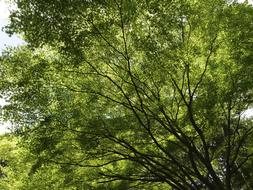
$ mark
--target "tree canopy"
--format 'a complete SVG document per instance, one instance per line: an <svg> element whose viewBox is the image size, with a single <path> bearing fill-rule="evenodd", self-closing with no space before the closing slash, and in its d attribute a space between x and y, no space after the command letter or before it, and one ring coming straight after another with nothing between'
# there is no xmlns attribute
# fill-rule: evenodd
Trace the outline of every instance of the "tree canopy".
<svg viewBox="0 0 253 190"><path fill-rule="evenodd" d="M0 91L8 100L8 105L4 106L2 115L7 120L11 120L15 128L15 135L20 136L22 144L34 158L28 173L34 177L29 186L33 190L32 184L48 182L56 186L46 186L50 189L162 189L184 190L193 189L250 189L253 185L251 167L253 163L253 133L252 119L244 116L244 112L252 106L253 100L252 82L253 64L253 8L250 4L224 0L171 0L167 1L155 0L68 0L64 1L54 0L14 0L18 8L10 16L11 22L5 29L9 34L20 33L27 43L25 46L6 50L2 55L0 61L0 72L1 78ZM45 177L48 175L58 176L59 180Z"/></svg>

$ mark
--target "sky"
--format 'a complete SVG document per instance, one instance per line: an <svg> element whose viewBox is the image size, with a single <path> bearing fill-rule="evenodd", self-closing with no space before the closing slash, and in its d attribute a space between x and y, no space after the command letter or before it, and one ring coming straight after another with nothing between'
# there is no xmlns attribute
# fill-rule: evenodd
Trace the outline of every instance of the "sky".
<svg viewBox="0 0 253 190"><path fill-rule="evenodd" d="M239 3L241 3L245 2L245 0L238 0ZM251 4L253 4L253 0L249 0L247 1Z"/></svg>
<svg viewBox="0 0 253 190"><path fill-rule="evenodd" d="M23 42L18 36L9 36L5 33L2 30L2 29L8 22L9 11L10 7L6 2L5 0L0 0L0 54L3 50L3 49L9 46L15 46L24 44L24 40ZM0 122L0 134L2 134L8 132L8 127L10 127L10 123L8 122ZM251 110L246 110L244 114L246 117L250 117L253 116L253 109L249 109ZM2 106L6 104L7 103L3 100L5 99L0 99L0 106ZM248 0L249 3L253 4L253 0ZM238 2L242 3L245 0L238 0Z"/></svg>
<svg viewBox="0 0 253 190"><path fill-rule="evenodd" d="M5 0L0 0L0 33L0 52L7 46L14 46L19 45L24 43L21 39L16 36L11 36L13 37L8 36L7 34L3 32L2 28L6 25L8 24L9 9L9 5L5 3Z"/></svg>

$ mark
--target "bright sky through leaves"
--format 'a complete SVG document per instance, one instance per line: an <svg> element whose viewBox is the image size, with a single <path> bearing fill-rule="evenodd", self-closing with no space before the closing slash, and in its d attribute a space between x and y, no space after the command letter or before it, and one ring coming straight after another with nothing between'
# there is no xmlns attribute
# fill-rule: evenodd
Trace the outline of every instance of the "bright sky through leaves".
<svg viewBox="0 0 253 190"><path fill-rule="evenodd" d="M4 1L6 0L0 0L0 29L1 27L0 36L0 52L6 47L10 46L14 46L19 45L24 43L21 39L16 36L15 35L11 37L4 33L2 29L8 22L9 9L9 5Z"/></svg>
<svg viewBox="0 0 253 190"><path fill-rule="evenodd" d="M11 46L15 46L19 45L24 44L24 41L23 41L15 35L10 37L5 33L4 33L2 29L8 22L9 10L9 6L6 2L5 0L0 0L0 54L6 47ZM8 127L11 125L7 122L0 122L0 134L2 134L6 132ZM0 99L0 106L1 106L7 103L2 99Z"/></svg>

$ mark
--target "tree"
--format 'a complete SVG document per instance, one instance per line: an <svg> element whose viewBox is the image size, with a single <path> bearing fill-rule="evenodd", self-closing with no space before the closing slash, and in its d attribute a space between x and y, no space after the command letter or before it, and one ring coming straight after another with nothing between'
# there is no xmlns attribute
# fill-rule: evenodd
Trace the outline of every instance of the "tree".
<svg viewBox="0 0 253 190"><path fill-rule="evenodd" d="M13 135L8 134L6 135L1 135L0 138L0 177L0 190L23 190L46 189L62 189L66 190L81 189L90 189L88 183L82 182L83 183L69 180L73 174L76 176L75 179L76 180L81 177L86 177L82 173L86 172L84 171L77 173L79 171L72 172L69 167L67 173L66 171L67 169L61 166L50 163L43 163L36 159L37 155L31 154L28 149L24 146L22 146L22 143L19 138L18 138Z"/></svg>
<svg viewBox="0 0 253 190"><path fill-rule="evenodd" d="M5 107L5 117L14 121L17 130L29 144L31 150L40 156L41 161L64 165L91 169L95 184L90 184L95 188L126 189L130 188L145 189L150 183L154 188L189 189L227 189L250 188L253 182L248 166L252 161L252 120L243 117L243 112L252 105L252 81L251 77L253 54L252 50L253 42L253 10L251 6L223 0L201 1L164 1L152 0L148 1L128 0L87 1L73 0L66 1L16 0L18 9L11 14L11 22L7 29L10 34L16 32L21 33L27 42L27 46L16 50L5 51L1 59L1 91L7 94L10 104Z"/></svg>
<svg viewBox="0 0 253 190"><path fill-rule="evenodd" d="M22 148L17 146L18 138L15 137L10 135L1 135L0 138L0 189L4 190L15 189L21 189L27 177L27 175L32 163L29 157L28 158L29 153L27 149ZM22 164L25 163L27 164Z"/></svg>

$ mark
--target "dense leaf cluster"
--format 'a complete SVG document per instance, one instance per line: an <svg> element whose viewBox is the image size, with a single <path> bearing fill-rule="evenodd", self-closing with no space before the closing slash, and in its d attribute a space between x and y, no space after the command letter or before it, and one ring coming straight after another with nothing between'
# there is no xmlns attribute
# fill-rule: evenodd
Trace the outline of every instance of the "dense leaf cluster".
<svg viewBox="0 0 253 190"><path fill-rule="evenodd" d="M250 189L253 185L253 179L250 170L253 161L252 120L243 114L253 103L252 79L251 74L253 70L253 7L245 3L241 4L223 0L175 0L171 1L151 0L144 1L136 0L68 0L64 1L54 0L47 1L39 0L15 0L18 9L11 14L11 24L5 29L10 33L21 33L28 44L23 47L5 51L0 59L1 93L7 97L9 104L3 108L3 117L14 122L16 134L20 135L24 145L36 159L31 164L28 174L35 177L29 184L41 184L40 190L46 182L56 185L46 187L57 189L185 189Z"/></svg>

